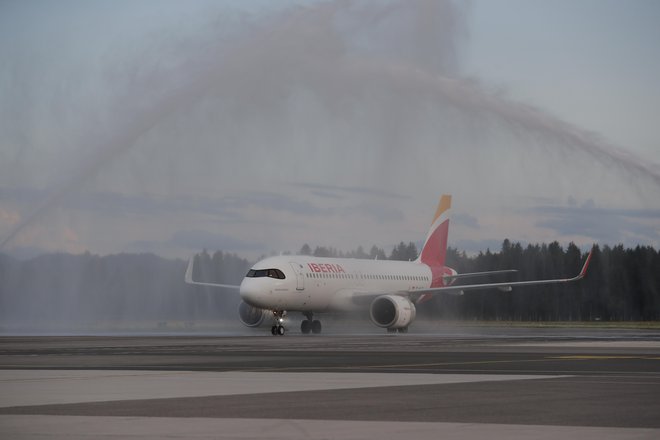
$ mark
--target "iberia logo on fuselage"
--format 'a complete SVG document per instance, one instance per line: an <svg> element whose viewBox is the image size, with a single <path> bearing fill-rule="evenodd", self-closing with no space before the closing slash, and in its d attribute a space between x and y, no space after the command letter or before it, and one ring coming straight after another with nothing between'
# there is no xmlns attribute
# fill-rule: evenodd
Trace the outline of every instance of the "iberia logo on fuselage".
<svg viewBox="0 0 660 440"><path fill-rule="evenodd" d="M313 263L308 263L308 266L312 272L335 273L345 273L345 271L341 265L337 264L331 264L325 263L321 264Z"/></svg>

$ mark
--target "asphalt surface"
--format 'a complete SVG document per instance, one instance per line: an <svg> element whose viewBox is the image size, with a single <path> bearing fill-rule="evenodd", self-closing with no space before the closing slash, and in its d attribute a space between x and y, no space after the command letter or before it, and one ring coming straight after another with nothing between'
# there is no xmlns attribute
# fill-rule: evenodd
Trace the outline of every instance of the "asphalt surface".
<svg viewBox="0 0 660 440"><path fill-rule="evenodd" d="M251 420L294 421L341 421L372 422L372 434L388 423L399 422L420 434L428 422L444 428L480 425L485 429L474 434L515 438L519 428L538 426L554 429L573 427L576 437L660 438L660 331L537 329L463 328L437 334L287 335L283 337L261 336L136 336L0 337L0 389L9 399L0 408L0 433L29 416L32 420L8 432L17 437L36 438L40 432L33 416L53 424L51 417L75 417L101 424L108 417L166 421L202 418L219 421ZM117 394L90 393L88 384L105 384L115 391L127 381L123 375L109 377L111 370L137 377L146 389ZM172 390L168 391L158 384L159 394L146 388L151 376L139 376L143 371L179 374L162 378ZM58 383L67 389L80 388L66 400L61 398ZM209 392L184 391L193 382ZM14 404L13 397L28 396L30 404ZM227 393L225 383L233 383L232 391ZM31 376L15 376L21 372L30 372ZM70 376L57 376L57 372L66 372ZM86 385L88 395L80 397ZM62 438L71 433L64 428ZM601 431L582 431L596 427Z"/></svg>

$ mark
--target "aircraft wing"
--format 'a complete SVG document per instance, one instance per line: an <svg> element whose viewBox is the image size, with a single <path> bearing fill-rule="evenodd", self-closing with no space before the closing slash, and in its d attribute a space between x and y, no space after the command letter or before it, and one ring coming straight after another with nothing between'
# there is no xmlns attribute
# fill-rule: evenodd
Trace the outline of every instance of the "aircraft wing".
<svg viewBox="0 0 660 440"><path fill-rule="evenodd" d="M238 289L241 287L237 285L219 284L215 283L197 282L193 280L193 274L194 256L191 256L189 260L187 268L185 274L185 281L187 284L213 287L224 288Z"/></svg>
<svg viewBox="0 0 660 440"><path fill-rule="evenodd" d="M483 277L486 276L506 274L519 272L515 269L509 269L507 270L487 271L483 272L463 273L452 275L447 275L443 276L444 280L447 281L465 278Z"/></svg>
<svg viewBox="0 0 660 440"><path fill-rule="evenodd" d="M558 279L537 280L514 282L486 283L439 287L435 288L418 289L407 291L408 294L420 295L442 293L456 294L460 295L462 292L474 290L497 289L504 291L510 291L515 287L565 283L577 281L584 278L590 261L592 257L593 249L589 253L585 262L579 274L572 278Z"/></svg>
<svg viewBox="0 0 660 440"><path fill-rule="evenodd" d="M392 295L405 296L416 302L421 298L426 297L430 295L443 293L455 295L462 295L464 291L496 289L506 292L511 291L514 287L553 284L573 282L584 278L590 261L592 256L593 249L588 255L586 260L579 274L572 278L560 279L534 280L528 281L473 284L409 290L391 291L374 291L354 290L346 291L353 305L366 305L375 298L382 295ZM465 274L472 276L477 273L480 276L493 273L483 272ZM506 273L509 271L495 271L495 273Z"/></svg>

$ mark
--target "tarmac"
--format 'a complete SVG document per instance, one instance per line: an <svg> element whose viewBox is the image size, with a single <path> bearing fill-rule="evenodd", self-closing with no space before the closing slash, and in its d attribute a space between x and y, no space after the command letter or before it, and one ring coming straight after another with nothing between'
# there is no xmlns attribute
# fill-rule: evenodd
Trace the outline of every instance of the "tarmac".
<svg viewBox="0 0 660 440"><path fill-rule="evenodd" d="M0 336L0 437L22 439L63 438L269 438L273 439L368 438L527 438L660 438L660 330L531 329L460 326L429 332L389 335L378 332L271 336L260 330L246 336L198 335Z"/></svg>

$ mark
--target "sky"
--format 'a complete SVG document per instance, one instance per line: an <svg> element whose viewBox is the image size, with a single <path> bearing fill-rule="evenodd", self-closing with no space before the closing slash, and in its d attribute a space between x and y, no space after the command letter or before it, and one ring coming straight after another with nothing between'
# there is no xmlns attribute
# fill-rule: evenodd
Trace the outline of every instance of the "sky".
<svg viewBox="0 0 660 440"><path fill-rule="evenodd" d="M116 1L4 1L0 10L0 252L24 258L46 252L96 253L150 252L169 257L185 257L204 248L234 252L247 258L300 249L303 243L347 250L375 245L389 249L401 241L422 241L441 193L453 194L450 245L469 252L499 249L503 238L529 243L573 241L586 250L592 243L660 246L660 46L660 3L653 1L562 0L384 1Z"/></svg>

